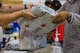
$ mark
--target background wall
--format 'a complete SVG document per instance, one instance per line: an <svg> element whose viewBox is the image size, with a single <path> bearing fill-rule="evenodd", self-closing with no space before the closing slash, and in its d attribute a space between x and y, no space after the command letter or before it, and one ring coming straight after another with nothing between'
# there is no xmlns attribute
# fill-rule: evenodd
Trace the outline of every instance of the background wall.
<svg viewBox="0 0 80 53"><path fill-rule="evenodd" d="M23 0L23 3L35 3L33 4L40 3L44 3L46 1L44 0Z"/></svg>
<svg viewBox="0 0 80 53"><path fill-rule="evenodd" d="M35 3L33 4L39 3L43 3L47 0L23 0L23 3ZM63 4L67 1L65 0L58 0L62 3L60 4ZM51 0L51 1L52 1L53 0Z"/></svg>

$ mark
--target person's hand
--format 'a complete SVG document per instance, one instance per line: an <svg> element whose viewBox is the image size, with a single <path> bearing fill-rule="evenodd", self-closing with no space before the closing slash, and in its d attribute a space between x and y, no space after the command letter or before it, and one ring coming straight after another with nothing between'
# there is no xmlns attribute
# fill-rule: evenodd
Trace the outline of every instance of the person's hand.
<svg viewBox="0 0 80 53"><path fill-rule="evenodd" d="M68 18L69 18L69 12L67 11L63 11L59 12L56 16L53 16L53 21L52 22L56 24L58 24L64 21Z"/></svg>
<svg viewBox="0 0 80 53"><path fill-rule="evenodd" d="M26 9L28 10L24 10L23 13L23 17L28 20L32 20L38 17L36 16L35 15L31 13L31 9Z"/></svg>
<svg viewBox="0 0 80 53"><path fill-rule="evenodd" d="M27 8L29 9L33 7L35 5L33 4L27 4Z"/></svg>

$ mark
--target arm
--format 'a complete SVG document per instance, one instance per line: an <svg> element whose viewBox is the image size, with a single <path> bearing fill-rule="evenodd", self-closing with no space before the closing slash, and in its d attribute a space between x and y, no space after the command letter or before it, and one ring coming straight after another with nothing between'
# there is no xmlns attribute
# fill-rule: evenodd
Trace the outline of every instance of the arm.
<svg viewBox="0 0 80 53"><path fill-rule="evenodd" d="M13 13L9 14L6 14L0 15L0 24L1 26L9 23L17 19L19 19L17 18L24 16L22 17L28 20L31 20L37 18L37 16L36 16L33 14L32 14L30 9L27 9L23 11L21 10L22 11L17 11Z"/></svg>
<svg viewBox="0 0 80 53"><path fill-rule="evenodd" d="M78 25L80 25L80 15L76 13L66 11L62 11L60 12L55 16L53 16L53 23L57 23L58 24L65 21L66 20L67 20L69 24Z"/></svg>
<svg viewBox="0 0 80 53"><path fill-rule="evenodd" d="M22 4L2 4L2 7L0 8L0 12L4 13L7 12L12 12L23 9L24 7L24 5Z"/></svg>
<svg viewBox="0 0 80 53"><path fill-rule="evenodd" d="M12 12L24 9L26 5L26 7L26 8L30 8L35 5L31 4L25 4L25 5L23 4L2 4L2 7L0 8L0 12L4 13L7 12Z"/></svg>
<svg viewBox="0 0 80 53"><path fill-rule="evenodd" d="M17 19L22 16L22 12L20 11L17 12L9 14L6 14L0 15L0 26L7 24Z"/></svg>
<svg viewBox="0 0 80 53"><path fill-rule="evenodd" d="M69 23L75 25L80 25L80 15L75 13L71 13L73 12L69 13L72 15L70 16L69 20L70 18Z"/></svg>

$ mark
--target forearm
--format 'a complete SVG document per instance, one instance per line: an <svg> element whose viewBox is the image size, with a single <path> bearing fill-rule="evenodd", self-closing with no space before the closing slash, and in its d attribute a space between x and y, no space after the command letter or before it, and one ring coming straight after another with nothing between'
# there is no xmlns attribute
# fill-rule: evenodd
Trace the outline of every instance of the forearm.
<svg viewBox="0 0 80 53"><path fill-rule="evenodd" d="M0 15L0 26L7 24L17 19L22 16L22 12L20 11L17 12L9 14Z"/></svg>
<svg viewBox="0 0 80 53"><path fill-rule="evenodd" d="M4 13L5 12L12 12L16 11L21 10L25 7L24 6L23 4L2 4L2 7L0 8L0 12Z"/></svg>

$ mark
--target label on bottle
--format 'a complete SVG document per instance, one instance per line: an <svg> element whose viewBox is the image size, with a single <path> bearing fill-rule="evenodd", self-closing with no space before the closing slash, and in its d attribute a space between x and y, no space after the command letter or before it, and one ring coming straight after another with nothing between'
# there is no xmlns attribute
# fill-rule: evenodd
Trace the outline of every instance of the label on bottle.
<svg viewBox="0 0 80 53"><path fill-rule="evenodd" d="M62 53L61 48L62 47L56 46L52 46L53 53Z"/></svg>

